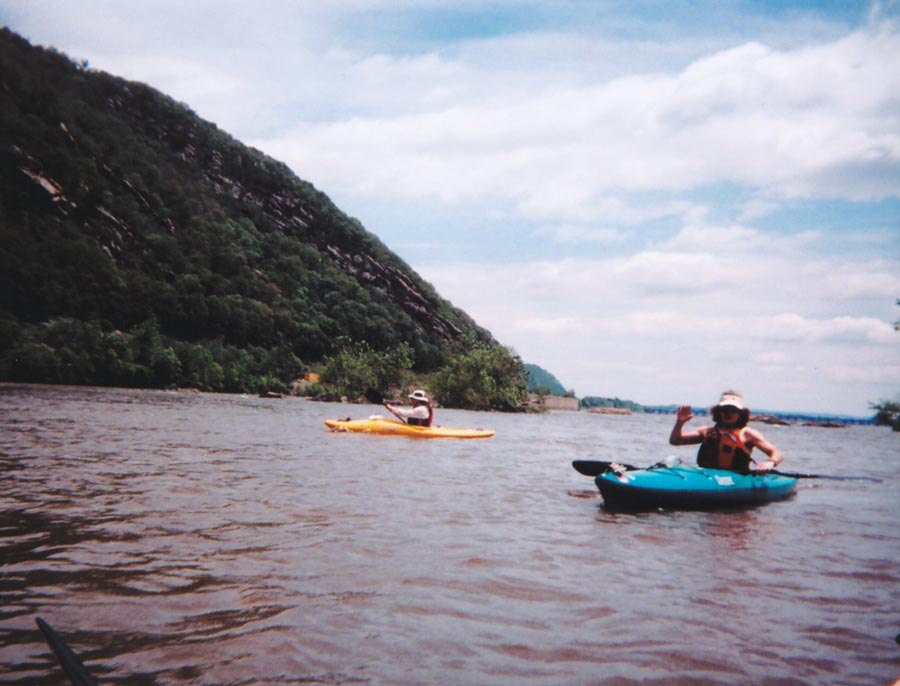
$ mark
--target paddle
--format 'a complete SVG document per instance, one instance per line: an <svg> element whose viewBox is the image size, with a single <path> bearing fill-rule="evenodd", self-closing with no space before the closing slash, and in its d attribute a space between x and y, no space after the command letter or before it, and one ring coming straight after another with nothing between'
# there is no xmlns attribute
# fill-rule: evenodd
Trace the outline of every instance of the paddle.
<svg viewBox="0 0 900 686"><path fill-rule="evenodd" d="M398 419L404 423L408 423L407 422L406 418L402 415L394 410L387 401L383 401L383 406L389 411L397 417Z"/></svg>
<svg viewBox="0 0 900 686"><path fill-rule="evenodd" d="M98 682L88 671L80 660L72 650L50 625L38 616L36 622L47 642L54 652L60 664L66 673L73 686L97 686Z"/></svg>
<svg viewBox="0 0 900 686"><path fill-rule="evenodd" d="M572 461L572 466L580 473L587 476L597 476L607 472L613 464L617 464L623 467L627 470L631 471L641 469L638 467L620 463L605 461L579 460Z"/></svg>
<svg viewBox="0 0 900 686"><path fill-rule="evenodd" d="M851 480L864 481L876 483L881 483L882 480L874 477L849 475L832 475L784 472L772 469L767 473L800 479L817 479L840 480Z"/></svg>
<svg viewBox="0 0 900 686"><path fill-rule="evenodd" d="M626 464L605 461L575 460L571 465L581 474L594 477L607 472L612 464L619 464L627 470L632 471L641 468ZM865 476L841 475L832 475L782 472L776 470L772 470L766 473L801 479L811 479L813 478L835 480L853 480L866 481L876 483L881 483L881 479Z"/></svg>

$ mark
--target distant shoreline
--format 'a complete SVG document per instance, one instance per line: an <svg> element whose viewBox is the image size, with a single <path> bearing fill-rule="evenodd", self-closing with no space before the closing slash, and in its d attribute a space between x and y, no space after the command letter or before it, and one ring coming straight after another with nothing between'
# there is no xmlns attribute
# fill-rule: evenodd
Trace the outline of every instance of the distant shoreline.
<svg viewBox="0 0 900 686"><path fill-rule="evenodd" d="M834 414L767 411L752 414L750 421L773 424L823 426L876 425L874 414L867 418ZM62 387L92 389L100 391L123 390L132 390L177 393L205 393L236 396L247 395L239 392L209 391L202 391L196 388L177 388L173 389L123 386L100 386L88 384L62 384L0 380L0 391L6 391L18 387ZM642 406L636 403L628 403L632 414L657 414L674 415L677 409L676 405L656 406ZM592 410L605 410L595 414L623 415L628 414L615 408L589 407L581 407L580 411L588 413ZM270 397L292 397L315 401L317 398L286 393L276 394ZM708 416L708 408L696 406L691 409L696 416ZM265 393L258 397L265 397Z"/></svg>
<svg viewBox="0 0 900 686"><path fill-rule="evenodd" d="M835 414L772 411L762 411L751 415L751 421L773 424L783 424L787 425L800 424L817 426L850 425L875 425L875 415L868 417L857 417ZM676 414L677 406L645 406L643 412L653 414ZM708 415L708 410L704 408L693 408L693 414L698 415Z"/></svg>

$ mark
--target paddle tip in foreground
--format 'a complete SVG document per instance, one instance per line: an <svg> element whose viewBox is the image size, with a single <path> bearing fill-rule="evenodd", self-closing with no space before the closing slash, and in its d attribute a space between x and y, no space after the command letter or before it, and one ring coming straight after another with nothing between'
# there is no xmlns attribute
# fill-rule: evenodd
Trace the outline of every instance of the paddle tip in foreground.
<svg viewBox="0 0 900 686"><path fill-rule="evenodd" d="M604 462L588 460L574 460L572 463L572 467L578 472L586 476L597 476L605 472L609 468L610 464L609 462Z"/></svg>
<svg viewBox="0 0 900 686"><path fill-rule="evenodd" d="M98 686L98 682L88 671L74 652L54 629L40 617L36 617L36 623L43 634L46 641L55 654L61 666L66 673L73 686Z"/></svg>

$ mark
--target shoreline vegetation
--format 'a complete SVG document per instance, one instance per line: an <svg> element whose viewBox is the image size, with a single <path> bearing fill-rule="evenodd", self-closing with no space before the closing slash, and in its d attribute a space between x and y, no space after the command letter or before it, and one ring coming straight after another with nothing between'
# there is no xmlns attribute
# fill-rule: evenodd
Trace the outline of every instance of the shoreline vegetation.
<svg viewBox="0 0 900 686"><path fill-rule="evenodd" d="M100 390L124 390L128 389L190 394L213 393L274 400L289 399L348 405L380 405L383 400L403 405L407 396L413 388L428 387L423 383L415 383L403 388L391 388L382 394L371 391L353 396L339 395L329 392L321 392L322 384L305 379L297 379L284 391L263 391L256 393L204 390L194 387L155 388L128 386L101 386L89 384L66 384L10 381L0 380L0 392L7 388L34 386L89 388ZM835 414L785 412L769 412L752 415L749 421L786 427L795 426L830 428L844 428L850 426L892 426L889 421L879 421L878 413L868 418ZM577 412L582 412L587 415L600 415L604 418L630 416L644 414L658 414L675 415L677 405L657 406L640 406L634 402L635 409L609 408L591 408L583 404L584 399L579 399ZM517 410L522 413L565 412L570 410L541 409L539 394L529 393L530 402ZM436 402L435 407L451 409L475 409L466 407L455 407ZM698 416L709 414L705 409L695 408L694 413ZM475 411L495 412L504 410L487 408ZM595 402L602 399L588 396L589 402ZM603 398L610 403L618 399Z"/></svg>

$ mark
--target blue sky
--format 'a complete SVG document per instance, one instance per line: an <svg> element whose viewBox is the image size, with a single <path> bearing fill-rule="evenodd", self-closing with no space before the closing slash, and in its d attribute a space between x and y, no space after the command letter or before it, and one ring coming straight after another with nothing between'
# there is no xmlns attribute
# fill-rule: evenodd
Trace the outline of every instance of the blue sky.
<svg viewBox="0 0 900 686"><path fill-rule="evenodd" d="M900 316L900 33L899 2L560 1L506 2L360 0L305 2L2 0L0 21L36 44L50 45L103 71L150 83L236 137L285 162L359 220L448 298L523 358L548 370L579 395L616 396L647 404L711 404L724 388L739 388L752 408L869 415L869 404L900 395L900 334L891 326Z"/></svg>

